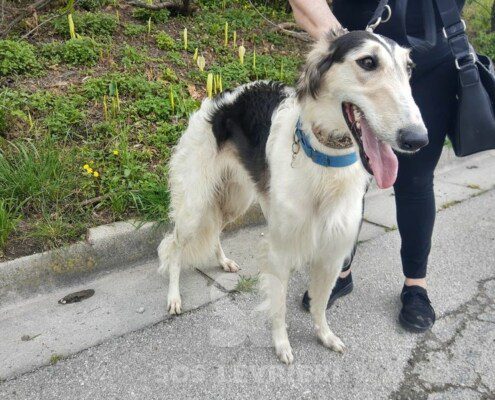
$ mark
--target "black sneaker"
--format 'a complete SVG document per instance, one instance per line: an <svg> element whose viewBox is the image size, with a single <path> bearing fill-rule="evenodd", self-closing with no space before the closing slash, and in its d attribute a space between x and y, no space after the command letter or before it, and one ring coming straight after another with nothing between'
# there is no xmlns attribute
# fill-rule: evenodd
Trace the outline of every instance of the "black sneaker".
<svg viewBox="0 0 495 400"><path fill-rule="evenodd" d="M327 305L327 309L339 298L348 294L353 290L353 286L352 275L351 273L344 278L338 278L334 287L330 295ZM310 298L307 291L303 295L302 304L303 308L308 312L310 308Z"/></svg>
<svg viewBox="0 0 495 400"><path fill-rule="evenodd" d="M404 285L401 295L401 299L403 306L399 315L399 321L404 329L414 332L424 332L432 327L436 319L434 310L428 297L426 289L419 286L408 286Z"/></svg>

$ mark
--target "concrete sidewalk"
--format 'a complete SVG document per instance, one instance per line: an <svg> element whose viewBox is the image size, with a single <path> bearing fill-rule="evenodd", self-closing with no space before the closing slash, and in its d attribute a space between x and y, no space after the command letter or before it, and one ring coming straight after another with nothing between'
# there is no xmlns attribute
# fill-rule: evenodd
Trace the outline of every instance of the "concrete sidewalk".
<svg viewBox="0 0 495 400"><path fill-rule="evenodd" d="M393 197L387 192L373 192L367 200L364 226L356 264L356 292L331 310L331 324L351 350L341 358L317 345L311 331L308 316L299 310L300 295L307 285L304 273L294 279L291 300L291 333L296 359L294 369L280 369L271 348L266 325L252 314L258 299L254 294L231 294L238 282L239 275L223 273L216 265L185 272L180 279L186 315L172 319L165 313L166 281L156 277L156 260L112 270L82 284L32 296L0 308L0 379L13 379L0 386L0 397L17 398L66 398L71 391L66 385L82 382L93 390L74 392L75 398L111 398L115 397L130 398L133 391L147 398L165 398L161 394L175 387L184 398L206 393L206 382L213 381L212 393L236 393L235 386L230 383L232 373L240 374L238 387L246 389L263 392L263 380L256 373L275 374L276 383L265 384L267 397L277 397L274 388L282 392L291 387L300 398L310 386L320 387L320 395L330 383L341 391L334 398L361 398L372 392L375 398L396 389L397 398L414 390L439 392L448 387L465 397L460 387L473 388L473 393L493 393L488 365L493 371L493 361L484 355L484 347L493 354L493 338L485 337L493 324L494 230L494 193L480 194L495 187L495 157L489 153L483 157L458 163L455 168L441 171L436 178L437 203L440 213L431 267L432 296L438 311L444 315L437 325L435 334L424 337L406 334L396 327L397 299L401 279L398 252L398 236L394 229ZM242 266L241 276L251 276L257 274L257 247L264 229L262 225L241 230L227 236L224 241L226 252ZM426 359L444 352L452 359L452 345L463 342L458 355L456 371L449 378L445 371L437 378L433 373L436 367ZM79 303L61 306L56 301L71 291L93 288L96 295ZM305 375L305 368L314 373L326 373L321 381L306 384L299 375ZM32 374L20 375L81 351L83 352L52 367L41 368ZM28 392L37 386L35 379L44 382L45 392ZM185 379L184 389L178 389L175 380ZM470 332L475 339L466 338L457 331ZM289 374L296 374L293 383L288 384ZM415 368L408 368L407 359L413 360ZM366 282L382 282L379 288ZM463 368L475 368L469 376ZM420 387L416 385L419 375L423 376ZM441 385L437 381L445 378L449 381ZM123 381L125 375L129 379L128 386ZM306 397L314 397L311 389ZM104 374L99 379L93 373Z"/></svg>
<svg viewBox="0 0 495 400"><path fill-rule="evenodd" d="M398 253L400 244L397 232L390 232L359 246L354 268L356 288L352 294L342 299L328 312L330 325L349 348L343 356L324 348L316 341L308 314L301 310L300 299L307 283L305 274L297 274L291 281L288 308L289 333L294 351L295 364L289 367L279 363L271 347L267 322L252 311L259 301L257 294L231 294L179 317L165 320L147 328L110 340L49 366L7 381L0 385L0 398L11 399L190 399L197 398L220 399L285 398L378 399L495 399L495 250L495 190L461 203L439 214L430 266L430 293L439 318L432 332L420 336L404 332L396 322L399 305L398 296L402 282ZM83 321L92 317L83 310L94 306L83 302L73 307ZM251 235L260 235L261 227L252 229ZM76 342L84 339L78 336L71 339ZM41 336L33 340L44 342Z"/></svg>

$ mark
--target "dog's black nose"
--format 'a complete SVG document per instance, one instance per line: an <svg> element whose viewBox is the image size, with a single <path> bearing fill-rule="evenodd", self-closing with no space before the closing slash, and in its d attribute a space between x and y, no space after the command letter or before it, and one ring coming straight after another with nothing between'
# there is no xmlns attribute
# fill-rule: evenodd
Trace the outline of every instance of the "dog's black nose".
<svg viewBox="0 0 495 400"><path fill-rule="evenodd" d="M427 132L423 127L412 127L410 128L406 128L399 130L399 147L404 150L409 151L415 151L425 146L429 143Z"/></svg>

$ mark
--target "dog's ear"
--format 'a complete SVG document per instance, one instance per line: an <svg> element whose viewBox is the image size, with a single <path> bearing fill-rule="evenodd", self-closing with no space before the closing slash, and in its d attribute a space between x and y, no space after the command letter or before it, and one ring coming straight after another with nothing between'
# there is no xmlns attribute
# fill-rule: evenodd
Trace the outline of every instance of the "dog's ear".
<svg viewBox="0 0 495 400"><path fill-rule="evenodd" d="M337 30L332 30L315 43L312 50L308 55L307 59L297 86L297 93L299 98L309 95L316 99L324 73L328 71L334 61L333 57L335 50L334 41L348 32L346 29L341 28Z"/></svg>

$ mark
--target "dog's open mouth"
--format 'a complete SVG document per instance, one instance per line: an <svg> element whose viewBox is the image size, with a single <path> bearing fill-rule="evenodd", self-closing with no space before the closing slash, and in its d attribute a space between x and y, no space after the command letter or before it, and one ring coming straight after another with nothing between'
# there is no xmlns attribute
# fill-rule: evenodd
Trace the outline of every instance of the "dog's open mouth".
<svg viewBox="0 0 495 400"><path fill-rule="evenodd" d="M398 168L398 160L390 145L383 142L375 135L369 125L365 115L360 108L353 104L348 102L342 103L343 115L350 130L359 147L361 160L363 165L368 172L374 176L380 188L387 188L392 186L396 180Z"/></svg>

